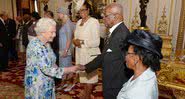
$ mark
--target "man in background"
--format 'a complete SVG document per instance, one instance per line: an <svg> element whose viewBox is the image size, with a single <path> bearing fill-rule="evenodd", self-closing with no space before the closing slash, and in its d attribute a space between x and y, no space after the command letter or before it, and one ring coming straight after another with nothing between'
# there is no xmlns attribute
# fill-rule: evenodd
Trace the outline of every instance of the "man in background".
<svg viewBox="0 0 185 99"><path fill-rule="evenodd" d="M8 48L9 58L14 61L17 61L18 59L16 48L16 24L15 20L14 20L10 18L9 17L6 21L6 25L8 33Z"/></svg>
<svg viewBox="0 0 185 99"><path fill-rule="evenodd" d="M8 34L7 31L8 33L6 26L5 27L5 22L8 18L8 16L6 12L1 12L0 15L0 71L3 71L7 68L8 64Z"/></svg>

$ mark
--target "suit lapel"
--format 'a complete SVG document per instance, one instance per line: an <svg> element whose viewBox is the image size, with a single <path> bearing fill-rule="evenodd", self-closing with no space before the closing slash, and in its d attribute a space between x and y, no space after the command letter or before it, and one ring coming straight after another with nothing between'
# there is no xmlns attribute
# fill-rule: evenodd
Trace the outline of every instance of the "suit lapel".
<svg viewBox="0 0 185 99"><path fill-rule="evenodd" d="M110 39L111 40L115 35L119 30L120 32L120 30L123 25L123 21L122 23L118 25L112 33Z"/></svg>
<svg viewBox="0 0 185 99"><path fill-rule="evenodd" d="M1 19L0 21L0 23L5 29L5 25L2 21Z"/></svg>
<svg viewBox="0 0 185 99"><path fill-rule="evenodd" d="M123 23L123 22L117 26L112 33L108 40L109 43L104 46L103 52L106 52L107 48L108 49L110 41L111 43L112 41L112 39L118 31L120 31L121 26L122 28Z"/></svg>

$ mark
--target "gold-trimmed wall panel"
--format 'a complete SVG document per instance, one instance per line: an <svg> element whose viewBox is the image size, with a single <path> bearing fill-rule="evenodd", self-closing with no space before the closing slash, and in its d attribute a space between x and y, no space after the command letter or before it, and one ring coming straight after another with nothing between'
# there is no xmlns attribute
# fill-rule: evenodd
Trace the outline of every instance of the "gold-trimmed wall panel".
<svg viewBox="0 0 185 99"><path fill-rule="evenodd" d="M183 48L184 49L183 47L184 43L184 41L183 43L184 39L185 33L184 35L185 27L185 1L183 0L182 1L182 5L181 8L182 6L181 10L180 21L179 25L179 29L177 39L176 50L176 54L179 55Z"/></svg>

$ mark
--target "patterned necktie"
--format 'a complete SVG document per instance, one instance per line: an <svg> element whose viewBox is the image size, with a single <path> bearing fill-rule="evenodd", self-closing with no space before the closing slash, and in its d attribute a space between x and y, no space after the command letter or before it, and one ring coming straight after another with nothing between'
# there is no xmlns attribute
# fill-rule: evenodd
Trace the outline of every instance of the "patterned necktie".
<svg viewBox="0 0 185 99"><path fill-rule="evenodd" d="M108 32L104 40L104 47L108 44L109 44L110 32Z"/></svg>
<svg viewBox="0 0 185 99"><path fill-rule="evenodd" d="M107 44L108 46L110 39L109 41L110 36L108 34L104 39L104 40L103 52L105 52L107 47Z"/></svg>
<svg viewBox="0 0 185 99"><path fill-rule="evenodd" d="M108 34L105 38L104 42L104 46L106 46L109 42L109 37Z"/></svg>

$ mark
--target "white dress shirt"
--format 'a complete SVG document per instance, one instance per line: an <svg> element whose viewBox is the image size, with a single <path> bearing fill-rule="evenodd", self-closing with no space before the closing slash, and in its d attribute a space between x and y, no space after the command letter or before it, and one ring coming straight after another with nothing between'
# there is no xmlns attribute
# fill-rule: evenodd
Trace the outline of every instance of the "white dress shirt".
<svg viewBox="0 0 185 99"><path fill-rule="evenodd" d="M158 99L158 88L157 81L156 77L155 72L152 71L151 68L148 68L148 69L144 71L141 75L134 80L132 80L133 76L124 84L122 89L120 91L117 97L117 99Z"/></svg>
<svg viewBox="0 0 185 99"><path fill-rule="evenodd" d="M110 37L112 33L122 22L120 22L116 24L109 29L110 34L108 36Z"/></svg>
<svg viewBox="0 0 185 99"><path fill-rule="evenodd" d="M4 25L5 25L5 24L4 20L0 17L0 19Z"/></svg>

